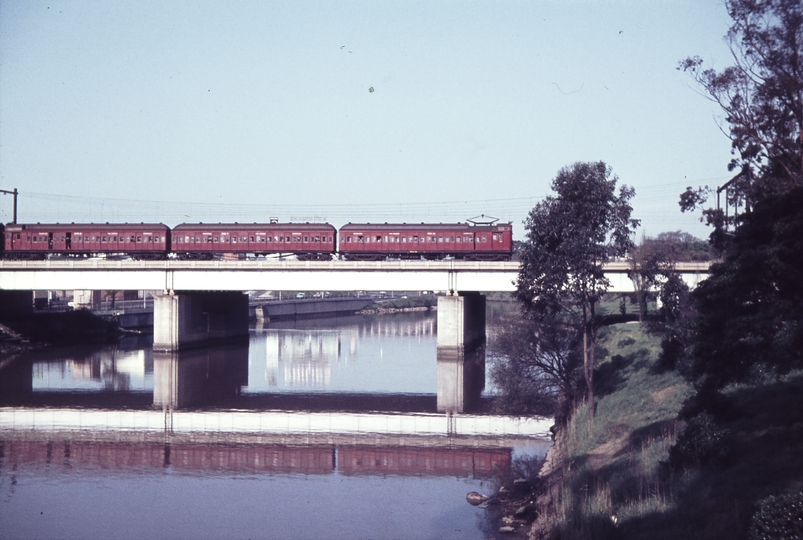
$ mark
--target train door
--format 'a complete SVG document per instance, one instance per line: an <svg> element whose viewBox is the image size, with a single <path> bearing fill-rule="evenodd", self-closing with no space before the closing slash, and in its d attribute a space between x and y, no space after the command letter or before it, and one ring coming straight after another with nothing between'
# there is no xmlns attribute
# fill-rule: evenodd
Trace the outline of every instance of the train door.
<svg viewBox="0 0 803 540"><path fill-rule="evenodd" d="M65 249L67 250L71 250L71 232L66 232L65 245Z"/></svg>
<svg viewBox="0 0 803 540"><path fill-rule="evenodd" d="M48 234L48 250L51 251L53 250L53 234L54 233L50 232Z"/></svg>

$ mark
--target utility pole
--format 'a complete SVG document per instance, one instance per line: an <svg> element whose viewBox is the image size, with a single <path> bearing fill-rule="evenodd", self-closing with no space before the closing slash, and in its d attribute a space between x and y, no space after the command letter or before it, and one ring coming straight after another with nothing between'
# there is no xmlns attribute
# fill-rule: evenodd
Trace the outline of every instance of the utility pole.
<svg viewBox="0 0 803 540"><path fill-rule="evenodd" d="M0 189L0 193L13 195L13 218L12 223L15 224L17 223L17 203L18 191L15 187L13 191L1 190Z"/></svg>

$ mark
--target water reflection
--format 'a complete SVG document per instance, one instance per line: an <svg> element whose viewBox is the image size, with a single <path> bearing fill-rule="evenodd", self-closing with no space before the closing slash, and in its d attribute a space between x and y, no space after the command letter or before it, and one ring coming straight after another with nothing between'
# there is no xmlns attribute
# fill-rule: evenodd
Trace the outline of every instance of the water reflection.
<svg viewBox="0 0 803 540"><path fill-rule="evenodd" d="M86 438L70 439L40 437L34 439L30 437L8 438L0 442L1 468L18 472L47 465L76 470L119 470L147 472L167 468L177 471L213 473L225 472L238 474L279 473L364 475L434 476L473 478L489 478L511 474L511 448L463 448L363 446L348 445L292 446L269 444L206 444L187 442L155 442L96 440Z"/></svg>
<svg viewBox="0 0 803 540"><path fill-rule="evenodd" d="M154 354L148 341L133 340L114 347L51 349L0 361L0 521L12 537L123 537L232 536L298 538L432 537L443 538L482 538L482 511L465 504L468 491L488 492L513 473L520 456L545 454L549 422L493 416L486 407L484 351L462 356L436 347L435 320L430 314L381 318L349 318L338 321L310 321L255 330L248 341L222 347ZM68 501L82 500L82 512L74 512ZM111 524L129 519L119 531ZM38 520L24 519L35 508Z"/></svg>
<svg viewBox="0 0 803 540"><path fill-rule="evenodd" d="M249 364L249 382L243 393L286 392L333 392L404 393L436 393L436 367L435 361L436 317L430 314L388 317L344 317L334 321L302 321L291 323L279 323L269 328L257 328L252 336Z"/></svg>
<svg viewBox="0 0 803 540"><path fill-rule="evenodd" d="M153 352L153 403L155 407L172 408L182 408L213 405L220 401L234 398L239 395L241 387L248 384L248 342L237 344L172 352Z"/></svg>

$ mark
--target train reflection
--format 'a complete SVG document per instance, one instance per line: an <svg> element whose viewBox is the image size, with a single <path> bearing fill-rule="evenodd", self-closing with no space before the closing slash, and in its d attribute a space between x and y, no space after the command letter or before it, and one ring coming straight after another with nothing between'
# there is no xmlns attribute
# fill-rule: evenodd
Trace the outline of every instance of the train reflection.
<svg viewBox="0 0 803 540"><path fill-rule="evenodd" d="M313 474L446 476L455 477L487 478L499 475L510 475L511 461L511 448L451 448L344 446L340 445L302 446L122 442L81 440L16 440L7 433L6 438L0 442L0 468L20 472L27 467L34 468L44 466L86 470L125 470L139 472L168 468L177 471L212 473L292 473Z"/></svg>

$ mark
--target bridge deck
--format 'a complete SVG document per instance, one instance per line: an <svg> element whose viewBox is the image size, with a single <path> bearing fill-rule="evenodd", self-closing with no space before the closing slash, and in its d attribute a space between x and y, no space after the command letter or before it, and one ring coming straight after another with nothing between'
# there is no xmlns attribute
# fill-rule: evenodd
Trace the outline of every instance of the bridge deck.
<svg viewBox="0 0 803 540"><path fill-rule="evenodd" d="M369 290L382 291L449 290L514 292L519 268L518 261L498 262L440 261L304 261L269 259L265 260L207 261L147 261L92 259L21 261L0 261L0 290L60 290L79 289L192 291L197 290L317 290L340 291ZM634 289L627 275L630 267L627 262L614 262L605 265L606 276L611 280L613 292L629 292ZM709 263L678 263L677 269L691 287L707 275Z"/></svg>

